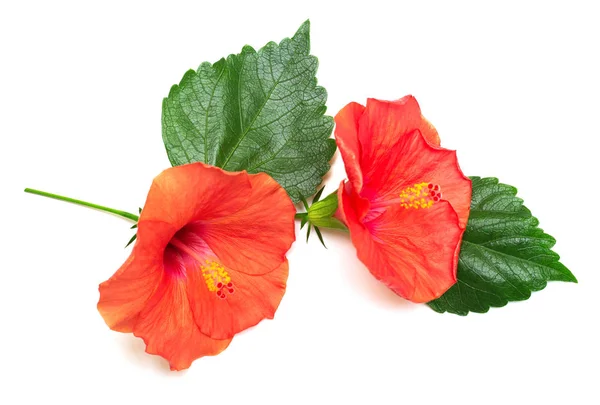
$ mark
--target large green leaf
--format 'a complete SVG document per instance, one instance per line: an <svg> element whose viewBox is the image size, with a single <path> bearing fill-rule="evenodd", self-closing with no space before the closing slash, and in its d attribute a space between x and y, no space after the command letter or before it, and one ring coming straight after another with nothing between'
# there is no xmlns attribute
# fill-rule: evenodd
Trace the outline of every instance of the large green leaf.
<svg viewBox="0 0 600 405"><path fill-rule="evenodd" d="M240 54L228 56L213 64L203 62L197 71L189 70L179 84L172 87L168 97L163 100L162 126L163 138L171 164L175 166L199 161L231 171L246 170L251 173L266 172L281 184L295 201L314 194L324 175L330 168L329 161L335 151L335 141L330 138L333 126L333 118L325 115L327 94L324 88L317 85L316 74L318 63L317 58L309 54L310 48L309 22L307 20L291 39L286 38L278 44L271 42L258 51L246 45Z"/></svg>
<svg viewBox="0 0 600 405"><path fill-rule="evenodd" d="M516 188L500 183L494 178L486 178L472 177L473 188L470 217L463 237L458 266L458 282L439 298L427 304L439 313L449 312L465 316L470 312L486 313L490 307L502 307L510 301L528 300L532 291L542 290L549 281L578 282L574 276L559 260L559 255L551 250L556 240L538 227L539 222L523 204L522 200L516 196Z"/></svg>

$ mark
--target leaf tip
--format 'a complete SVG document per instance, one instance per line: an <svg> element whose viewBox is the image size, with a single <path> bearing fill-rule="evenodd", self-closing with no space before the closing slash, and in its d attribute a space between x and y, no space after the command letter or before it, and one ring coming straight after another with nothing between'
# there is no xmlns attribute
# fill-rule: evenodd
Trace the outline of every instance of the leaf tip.
<svg viewBox="0 0 600 405"><path fill-rule="evenodd" d="M294 38L298 38L300 36L306 36L308 40L310 36L310 20L308 19L303 22L294 35Z"/></svg>
<svg viewBox="0 0 600 405"><path fill-rule="evenodd" d="M175 85L172 85L169 91L167 98L165 98L163 102L163 106L164 106L164 102L166 102L166 99L169 98L175 97L178 94L179 90L179 85L177 84L173 84Z"/></svg>
<svg viewBox="0 0 600 405"><path fill-rule="evenodd" d="M180 82L180 86L185 87L187 81L192 80L197 74L197 72L196 71L192 69L188 69L185 73Z"/></svg>
<svg viewBox="0 0 600 405"><path fill-rule="evenodd" d="M566 276L564 281L567 282L571 282L577 284L579 283L578 280L572 272L567 269L568 273L565 274L565 277Z"/></svg>
<svg viewBox="0 0 600 405"><path fill-rule="evenodd" d="M248 45L244 45L242 48L241 54L252 54L256 53L256 51L253 46ZM273 44L275 42L271 41L264 46L266 47ZM234 57L237 55L229 55L229 57Z"/></svg>

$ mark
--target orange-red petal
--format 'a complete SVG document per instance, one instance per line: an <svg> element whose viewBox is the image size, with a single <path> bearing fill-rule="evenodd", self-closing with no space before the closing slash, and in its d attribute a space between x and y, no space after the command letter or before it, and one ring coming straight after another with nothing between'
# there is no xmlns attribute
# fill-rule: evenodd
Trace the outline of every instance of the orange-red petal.
<svg viewBox="0 0 600 405"><path fill-rule="evenodd" d="M366 107L354 102L347 105L336 115L335 120L336 125L335 138L343 158L347 174L353 189L360 193L364 185L377 167L385 160L385 156L398 140L405 135L418 130L422 133L427 142L434 146L439 146L440 142L439 135L433 125L422 116L420 108L415 98L411 96L407 96L395 101L385 101L374 99L368 99Z"/></svg>
<svg viewBox="0 0 600 405"><path fill-rule="evenodd" d="M365 107L358 103L352 102L344 107L335 117L335 139L343 159L348 178L355 190L362 190L363 179L361 165L361 148L358 137L359 125L360 118L364 112Z"/></svg>
<svg viewBox="0 0 600 405"><path fill-rule="evenodd" d="M359 258L374 276L399 295L414 302L427 302L440 296L456 282L456 270L458 251L463 230L459 224L457 214L447 202L437 203L429 209L411 210L397 205L390 207L374 219L366 223L360 221L353 207L352 195L341 186L339 192L340 208L344 213L351 237Z"/></svg>
<svg viewBox="0 0 600 405"><path fill-rule="evenodd" d="M139 314L148 300L157 288L163 274L163 251L169 239L169 234L174 233L174 228L169 224L153 221L140 222L138 229L138 243L135 244L131 254L127 260L110 279L99 285L100 298L97 306L100 313L109 327L114 330L122 332L131 332Z"/></svg>
<svg viewBox="0 0 600 405"><path fill-rule="evenodd" d="M195 163L186 165L169 168L155 178L150 188L147 199L140 217L140 221L155 220L171 223L177 230L191 222L198 220L207 220L220 218L234 213L246 205L248 196L251 192L251 186L248 174L244 172L227 172L219 168L206 165L202 163Z"/></svg>
<svg viewBox="0 0 600 405"><path fill-rule="evenodd" d="M262 275L251 275L226 268L233 284L230 291L227 286L223 287L225 298L221 298L213 291L209 290L200 272L188 271L187 276L189 297L196 322L201 332L215 339L227 339L244 330L255 325L265 318L272 319L286 290L286 283L288 276L288 263L286 259L277 269Z"/></svg>
<svg viewBox="0 0 600 405"><path fill-rule="evenodd" d="M246 197L246 205L238 211L230 215L209 221L202 225L202 237L226 268L252 275L264 274L278 268L285 260L285 256L295 238L294 217L296 211L292 202L286 192L273 178L263 173L249 175L252 190Z"/></svg>
<svg viewBox="0 0 600 405"><path fill-rule="evenodd" d="M142 338L146 344L146 351L151 354L157 354L168 360L172 370L180 370L188 368L194 360L204 356L210 356L218 354L228 346L232 339L219 340L213 339L201 333L194 319L190 305L185 280L180 278L170 276L165 274L158 289L140 315L134 327L134 335Z"/></svg>
<svg viewBox="0 0 600 405"><path fill-rule="evenodd" d="M368 99L365 111L359 122L359 138L362 149L362 161L376 162L381 154L386 152L403 135L419 130L430 145L440 146L439 136L436 130L422 115L418 102L414 97L409 95L395 101L386 101L374 99Z"/></svg>
<svg viewBox="0 0 600 405"><path fill-rule="evenodd" d="M471 181L462 172L458 163L455 151L431 146L424 138L421 133L417 130L402 137L382 155L380 163L372 169L360 195L367 198L373 203L390 200L397 199L402 190L419 183L432 183L440 186L443 199L449 201L459 217L461 226L465 227L469 216L471 197Z"/></svg>

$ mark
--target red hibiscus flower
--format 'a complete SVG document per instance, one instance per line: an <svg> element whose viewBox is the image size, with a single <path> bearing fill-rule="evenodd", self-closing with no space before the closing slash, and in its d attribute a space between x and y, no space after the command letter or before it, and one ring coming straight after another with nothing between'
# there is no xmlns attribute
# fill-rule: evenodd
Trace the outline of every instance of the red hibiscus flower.
<svg viewBox="0 0 600 405"><path fill-rule="evenodd" d="M441 148L437 131L422 115L417 101L410 95L397 101L391 102L369 99L366 107L356 103L350 103L337 114L335 136L344 161L349 181L341 183L338 193L339 206L337 215L348 227L359 258L375 277L401 296L414 302L427 302L440 296L456 282L456 271L461 239L469 214L471 194L471 181L463 175L458 165L455 152Z"/></svg>
<svg viewBox="0 0 600 405"><path fill-rule="evenodd" d="M147 353L160 355L169 361L172 370L187 369L194 360L203 356L218 354L226 348L235 334L258 323L265 318L272 318L285 292L288 273L288 264L285 255L294 239L294 206L284 190L267 174L250 175L245 172L231 173L199 163L166 169L153 182L138 223L137 241L129 258L111 278L100 285L99 311L110 328L122 332L131 332L145 341Z"/></svg>

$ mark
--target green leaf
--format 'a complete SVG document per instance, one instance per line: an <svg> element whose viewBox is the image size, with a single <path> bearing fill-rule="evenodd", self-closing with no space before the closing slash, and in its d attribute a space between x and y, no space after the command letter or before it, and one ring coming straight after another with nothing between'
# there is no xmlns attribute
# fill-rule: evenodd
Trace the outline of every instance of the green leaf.
<svg viewBox="0 0 600 405"><path fill-rule="evenodd" d="M312 225L309 221L308 225L307 230L306 242L308 242L310 235Z"/></svg>
<svg viewBox="0 0 600 405"><path fill-rule="evenodd" d="M539 222L523 204L522 200L516 196L517 188L500 183L494 178L471 177L473 188L470 217L463 237L458 266L458 282L439 298L427 304L439 313L448 312L466 316L469 312L485 313L492 307L502 307L510 301L520 301L528 299L533 291L539 291L546 287L547 281L577 282L575 277L559 260L559 255L551 250L556 240L538 227Z"/></svg>
<svg viewBox="0 0 600 405"><path fill-rule="evenodd" d="M317 58L309 54L310 48L309 22L307 20L291 39L287 38L278 43L270 42L257 52L250 46L244 46L240 54L228 56L213 64L206 62L201 64L197 71L189 70L179 84L172 87L168 96L163 100L162 129L163 138L170 161L173 166L199 161L231 171L246 170L251 173L266 172L281 184L296 203L301 197L313 195L330 167L329 161L335 152L335 141L329 138L333 128L333 118L325 115L327 94L325 89L317 85L316 74L318 63Z"/></svg>

